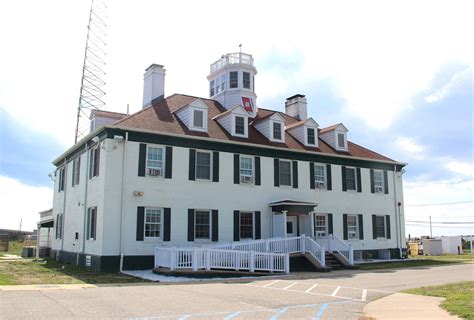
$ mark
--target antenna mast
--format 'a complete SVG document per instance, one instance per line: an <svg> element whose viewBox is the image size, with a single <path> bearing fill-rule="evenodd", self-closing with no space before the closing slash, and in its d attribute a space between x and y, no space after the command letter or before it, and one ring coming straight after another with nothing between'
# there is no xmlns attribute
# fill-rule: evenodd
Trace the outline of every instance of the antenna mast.
<svg viewBox="0 0 474 320"><path fill-rule="evenodd" d="M75 143L86 135L89 130L89 118L91 110L99 110L105 107L105 74L106 41L105 43L106 32L105 11L107 8L104 1L96 0L92 0L89 18L88 27L81 83L80 94L77 112L77 117L75 133Z"/></svg>

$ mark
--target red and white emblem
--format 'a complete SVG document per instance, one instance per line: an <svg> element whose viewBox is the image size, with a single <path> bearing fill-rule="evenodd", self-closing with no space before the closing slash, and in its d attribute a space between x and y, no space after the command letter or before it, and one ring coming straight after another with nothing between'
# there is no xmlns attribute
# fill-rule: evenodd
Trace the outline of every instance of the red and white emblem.
<svg viewBox="0 0 474 320"><path fill-rule="evenodd" d="M242 102L244 109L245 110L249 112L253 112L253 103L252 98L246 97L242 97Z"/></svg>

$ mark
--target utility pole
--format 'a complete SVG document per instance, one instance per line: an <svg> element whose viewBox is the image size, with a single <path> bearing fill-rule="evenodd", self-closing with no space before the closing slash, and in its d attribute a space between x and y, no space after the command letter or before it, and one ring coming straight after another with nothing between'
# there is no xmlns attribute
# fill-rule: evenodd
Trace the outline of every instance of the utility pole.
<svg viewBox="0 0 474 320"><path fill-rule="evenodd" d="M430 238L434 237L432 235L432 227L431 216L429 216L430 231Z"/></svg>

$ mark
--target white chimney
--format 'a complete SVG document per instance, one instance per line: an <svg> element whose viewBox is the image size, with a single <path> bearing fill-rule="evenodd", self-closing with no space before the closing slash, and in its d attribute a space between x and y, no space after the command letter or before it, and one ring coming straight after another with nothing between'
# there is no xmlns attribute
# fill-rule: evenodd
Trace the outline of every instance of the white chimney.
<svg viewBox="0 0 474 320"><path fill-rule="evenodd" d="M307 100L304 95L300 94L296 94L296 95L290 97L286 99L285 106L285 111L287 115L297 118L299 120L306 120L307 118Z"/></svg>
<svg viewBox="0 0 474 320"><path fill-rule="evenodd" d="M144 79L143 104L143 108L144 108L160 100L164 99L164 92L165 70L162 65L152 64L145 70Z"/></svg>

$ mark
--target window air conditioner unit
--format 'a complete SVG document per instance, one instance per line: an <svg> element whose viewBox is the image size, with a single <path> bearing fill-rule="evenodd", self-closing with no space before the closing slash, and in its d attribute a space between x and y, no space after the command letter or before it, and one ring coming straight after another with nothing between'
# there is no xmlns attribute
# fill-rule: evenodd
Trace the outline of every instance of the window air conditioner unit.
<svg viewBox="0 0 474 320"><path fill-rule="evenodd" d="M325 189L325 183L323 182L316 182L315 186L317 187L315 188L321 189Z"/></svg>
<svg viewBox="0 0 474 320"><path fill-rule="evenodd" d="M253 181L252 176L241 176L241 183L252 183Z"/></svg>
<svg viewBox="0 0 474 320"><path fill-rule="evenodd" d="M159 169L155 168L149 168L148 171L148 175L153 176L162 176L162 170L160 167Z"/></svg>
<svg viewBox="0 0 474 320"><path fill-rule="evenodd" d="M383 188L380 186L375 186L375 192L378 193L382 193L383 192Z"/></svg>

